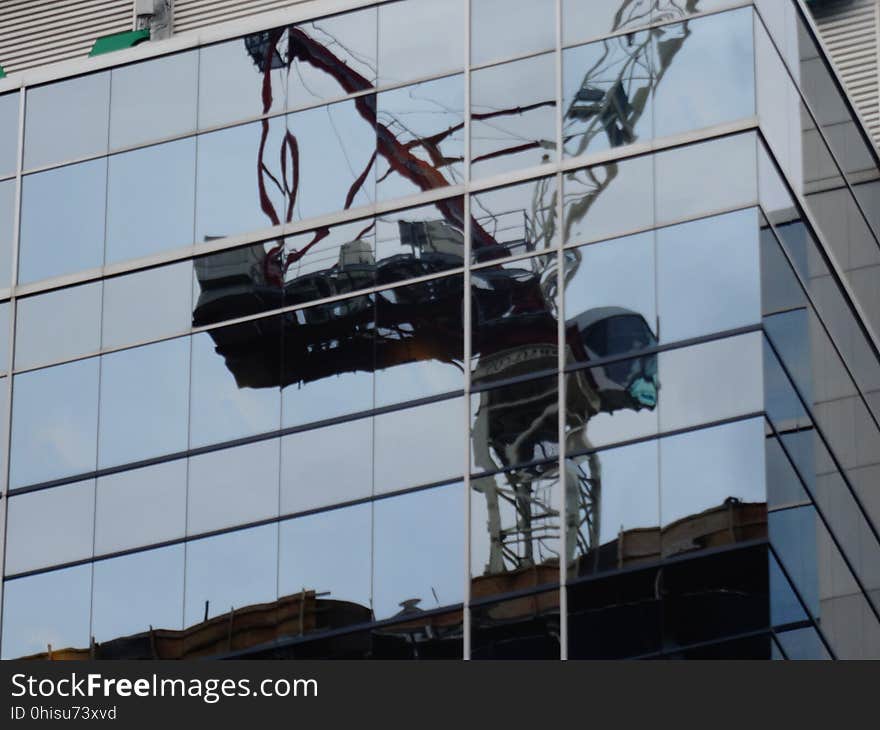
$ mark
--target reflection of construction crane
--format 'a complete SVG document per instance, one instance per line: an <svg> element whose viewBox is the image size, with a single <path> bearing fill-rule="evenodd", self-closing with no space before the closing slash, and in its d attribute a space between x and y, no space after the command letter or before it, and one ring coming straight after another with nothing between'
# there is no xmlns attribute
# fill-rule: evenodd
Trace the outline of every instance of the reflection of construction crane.
<svg viewBox="0 0 880 730"><path fill-rule="evenodd" d="M286 314L276 326L262 320L247 324L256 340L283 338L285 363L280 386L329 376L335 368L370 370L419 359L453 362L460 358L461 300L464 295L458 276L425 283L406 302L398 299L404 287ZM558 559L559 506L552 497L559 467L531 466L552 461L558 453L558 402L555 384L542 379L482 394L473 436L475 457L484 469L505 472L505 485L479 480L489 508L490 572L499 572ZM292 276L308 252L330 234L321 228L300 249L286 252L283 241L268 244L262 261L238 262L256 276L252 291L235 295L267 297L269 302L302 303L449 269L450 257L463 261L464 206L460 196L436 202L437 220L400 223L400 242L411 251L376 261L362 234L341 246L338 262L321 270ZM474 271L475 379L504 379L557 366L557 264L555 255ZM442 143L463 129L463 123L403 142L377 114L372 82L337 55L335 46L294 25L248 36L244 43L262 77L264 113L272 108L271 73L301 62L331 77L352 99L358 114L376 133L377 149L339 206L348 209L379 156L385 159L390 175L398 175L425 191L448 185ZM607 135L612 146L630 142L651 97L688 33L686 25L625 34L606 40L598 59L584 73L582 83L565 115L564 144L578 138L572 154L587 151L596 135ZM656 363L649 357L629 361L632 371L617 363L577 371L568 378L569 449L589 450L585 426L596 413L655 407L657 394ZM483 262L547 248L559 227L555 185L536 185L530 210L522 211L522 236L499 235L512 224L495 211L474 210L471 226L474 258ZM585 363L633 349L624 344L628 335L649 347L655 340L648 324L636 313L602 308L566 322L566 349L572 361ZM598 548L601 476L598 456L590 456L582 463L567 463L568 558ZM258 187L261 206L273 226L290 221L300 185L297 137L287 129L281 145L281 166L272 169L265 157L270 126L265 118L258 156ZM227 362L242 388L278 385L277 346L260 348L236 338L233 343L216 342L221 353L234 344ZM576 198L565 199L567 229L579 222L618 174L613 162L567 174L581 184ZM696 1L630 0L617 13L615 30L691 13ZM284 209L277 211L266 191L273 185L285 199ZM212 288L213 274L197 269L205 296ZM580 258L571 254L564 274L566 281L576 273ZM520 114L519 108L492 110L493 118ZM504 524L505 504L513 507L513 524ZM214 297L210 306L220 307L222 297Z"/></svg>
<svg viewBox="0 0 880 730"><path fill-rule="evenodd" d="M555 377L482 393L473 436L476 465L486 471L505 470L505 484L497 478L475 480L474 487L486 497L490 543L486 574L514 571L559 559L558 451L558 398ZM611 147L635 142L635 130L657 87L689 33L685 25L622 34L591 45L595 52L570 105L564 112L563 143L571 155L585 154L596 136L605 134ZM588 453L585 457L566 459L565 496L567 563L576 556L599 555L601 491L601 464L587 437L587 424L597 413L655 408L658 388L656 356L644 356L573 371L567 378L566 453ZM533 259L534 286L523 286L523 291L542 291L544 304L498 322L516 335L498 338L505 349L493 351L490 344L481 348L475 378L506 379L528 371L556 371L558 356L556 344L556 260ZM589 363L652 347L657 339L641 315L621 308L601 307L569 318L565 327L568 362ZM595 201L617 176L616 162L568 173L578 192L565 198L565 241L571 228L586 217ZM634 0L623 2L615 17L614 31L643 26L650 20L676 20L694 11L698 1ZM574 250L566 255L565 282L575 276L581 260ZM555 211L554 199L535 202L535 209ZM549 231L556 226L555 215L542 218ZM547 321L541 324L537 310L542 308Z"/></svg>

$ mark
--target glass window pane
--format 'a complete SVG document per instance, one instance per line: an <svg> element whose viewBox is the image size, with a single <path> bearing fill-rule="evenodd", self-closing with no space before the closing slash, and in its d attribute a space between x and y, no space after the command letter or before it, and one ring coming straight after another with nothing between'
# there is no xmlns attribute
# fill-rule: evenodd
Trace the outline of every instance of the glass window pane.
<svg viewBox="0 0 880 730"><path fill-rule="evenodd" d="M114 348L185 332L190 329L192 313L192 261L178 263L104 280L104 315L102 325L102 342L104 348Z"/></svg>
<svg viewBox="0 0 880 730"><path fill-rule="evenodd" d="M636 229L653 227L654 223L654 157L646 156L609 163L564 174L564 234L563 239L566 244L592 241L630 232Z"/></svg>
<svg viewBox="0 0 880 730"><path fill-rule="evenodd" d="M566 272L565 305L567 338L574 360L584 361L620 355L654 346L657 341L657 284L655 232L649 232L566 250ZM575 331L581 333L580 342L574 338Z"/></svg>
<svg viewBox="0 0 880 730"><path fill-rule="evenodd" d="M489 472L534 462L542 462L557 456L559 450L558 379L554 376L521 382L507 386L471 394L471 468L475 473Z"/></svg>
<svg viewBox="0 0 880 730"><path fill-rule="evenodd" d="M94 566L92 624L92 635L96 641L103 644L102 653L109 653L114 639L126 639L118 643L119 648L134 644L134 636L158 629L182 629L184 576L184 545L175 545L168 547L96 562Z"/></svg>
<svg viewBox="0 0 880 730"><path fill-rule="evenodd" d="M388 618L412 609L429 610L462 602L465 586L462 568L465 546L463 486L457 484L393 498L378 500L375 504L374 611L376 619Z"/></svg>
<svg viewBox="0 0 880 730"><path fill-rule="evenodd" d="M27 89L26 112L24 167L28 169L107 152L108 143L110 72L106 71Z"/></svg>
<svg viewBox="0 0 880 730"><path fill-rule="evenodd" d="M617 36L591 44L563 50L563 143L566 156L576 156L600 151L650 139L653 135L653 90L656 85L650 33L646 31Z"/></svg>
<svg viewBox="0 0 880 730"><path fill-rule="evenodd" d="M554 54L546 54L494 67L474 71L471 77L471 149L472 171L475 178L556 161L556 62Z"/></svg>
<svg viewBox="0 0 880 730"><path fill-rule="evenodd" d="M194 259L194 271L192 324L197 327L282 307L283 301L283 249L274 241L224 250Z"/></svg>
<svg viewBox="0 0 880 730"><path fill-rule="evenodd" d="M724 426L696 431L660 440L660 498L662 534L662 553L664 558L696 550L706 549L766 537L767 524L764 447L764 419L754 419Z"/></svg>
<svg viewBox="0 0 880 730"><path fill-rule="evenodd" d="M110 137L110 150L188 132L196 128L198 51L189 51L115 68L111 72Z"/></svg>
<svg viewBox="0 0 880 730"><path fill-rule="evenodd" d="M658 441L652 440L616 449L609 449L569 458L567 472L568 505L577 505L576 523L568 529L568 580L598 572L632 567L641 563L659 560L661 541L659 458Z"/></svg>
<svg viewBox="0 0 880 730"><path fill-rule="evenodd" d="M482 64L493 60L532 53L553 48L556 43L556 0L471 0L471 64Z"/></svg>
<svg viewBox="0 0 880 730"><path fill-rule="evenodd" d="M281 514L291 514L368 497L372 494L373 426L371 418L357 420L288 435L282 439ZM340 458L336 449L344 444L346 458Z"/></svg>
<svg viewBox="0 0 880 730"><path fill-rule="evenodd" d="M104 259L104 245L107 159L101 159L68 166L25 177L22 182L21 237L20 246L19 283L28 283L41 279L68 274L101 266Z"/></svg>
<svg viewBox="0 0 880 730"><path fill-rule="evenodd" d="M290 70L288 78L287 104L292 108L374 87L377 73L377 9L373 7L302 23L289 29Z"/></svg>
<svg viewBox="0 0 880 730"><path fill-rule="evenodd" d="M10 486L14 488L95 470L98 414L98 384L99 358L92 358L15 376L13 393Z"/></svg>
<svg viewBox="0 0 880 730"><path fill-rule="evenodd" d="M663 81L655 84L654 134L658 138L753 116L755 111L753 28L753 13L749 8L656 28L652 31L656 43L655 74Z"/></svg>
<svg viewBox="0 0 880 730"><path fill-rule="evenodd" d="M238 438L276 430L280 424L280 391L278 387L281 342L278 318L265 318L200 333L192 336L192 399L190 421L190 446L196 447L233 440Z"/></svg>
<svg viewBox="0 0 880 730"><path fill-rule="evenodd" d="M752 333L690 347L659 353L659 405L661 430L667 431L763 410L762 355L760 333Z"/></svg>
<svg viewBox="0 0 880 730"><path fill-rule="evenodd" d="M569 585L567 591L569 634L568 650L570 659L627 659L656 653L662 650L662 622L663 610L662 595L656 590L661 574L655 569L628 571L621 575L605 577L597 581L585 581ZM624 537L624 547L627 563L637 559L639 532L631 533L628 545ZM660 544L656 534L647 533ZM655 547L649 542L648 551Z"/></svg>
<svg viewBox="0 0 880 730"><path fill-rule="evenodd" d="M478 660L542 659L547 660L560 658L559 637L560 633L559 590L524 596L501 602L476 606L471 609L471 659Z"/></svg>
<svg viewBox="0 0 880 730"><path fill-rule="evenodd" d="M190 344L188 338L181 338L142 347L102 356L101 375L99 462L101 468L127 463L185 450L187 446L187 428Z"/></svg>
<svg viewBox="0 0 880 730"><path fill-rule="evenodd" d="M5 583L3 601L2 659L8 659L39 655L35 658L48 659L47 653L60 652L64 649L79 649L82 653L70 652L77 658L88 658L91 599L91 582L92 566L89 564L37 575ZM63 596L63 604L58 600Z"/></svg>
<svg viewBox="0 0 880 730"><path fill-rule="evenodd" d="M752 209L658 230L657 235L657 278L659 329L664 343L758 323L761 315L761 282L757 211Z"/></svg>
<svg viewBox="0 0 880 730"><path fill-rule="evenodd" d="M277 516L279 501L279 440L274 439L208 453L190 458L187 518L187 534L193 535Z"/></svg>
<svg viewBox="0 0 880 730"><path fill-rule="evenodd" d="M285 238L283 248L279 253L282 257L279 267L283 273L285 305L301 304L374 286L376 282L375 231L373 219L366 219L331 227L326 227ZM260 301L269 301L270 297L260 295Z"/></svg>
<svg viewBox="0 0 880 730"><path fill-rule="evenodd" d="M194 137L111 156L109 166L106 263L111 264L142 257L191 244L193 236L193 205L195 190L195 159L196 143ZM150 213L144 215L147 205Z"/></svg>
<svg viewBox="0 0 880 730"><path fill-rule="evenodd" d="M663 570L663 596L662 615L664 635L663 647L670 658L735 658L770 659L770 635L765 633L746 640L726 641L732 637L753 632L766 632L770 624L768 552L764 545L751 548L722 552L696 560L681 560L668 563ZM674 652L677 647L689 647L686 651ZM708 642L723 640L714 646Z"/></svg>
<svg viewBox="0 0 880 730"><path fill-rule="evenodd" d="M186 459L178 459L149 467L121 472L99 478L97 482L95 542L95 555L101 555L180 538L185 534L187 478Z"/></svg>
<svg viewBox="0 0 880 730"><path fill-rule="evenodd" d="M603 36L615 31L647 25L652 21L653 4L647 4L639 2L633 3L628 0L562 0L563 26L563 43L568 44Z"/></svg>
<svg viewBox="0 0 880 730"><path fill-rule="evenodd" d="M374 469L375 493L391 492L400 489L438 482L458 477L462 474L464 457L461 431L465 416L461 397L375 416L375 465Z"/></svg>
<svg viewBox="0 0 880 730"><path fill-rule="evenodd" d="M286 87L287 69L282 56L286 55L287 41L285 29L277 28L230 41L200 48L198 126L202 129L283 109L286 102ZM268 97L264 98L264 77L268 77Z"/></svg>
<svg viewBox="0 0 880 730"><path fill-rule="evenodd" d="M275 601L278 569L278 524L270 525L224 534L187 543L186 558L186 581L184 627L192 627L208 619L257 604Z"/></svg>
<svg viewBox="0 0 880 730"><path fill-rule="evenodd" d="M463 367L463 329L462 320L463 278L459 275L381 291L376 296L375 384L375 406L379 407L458 390L464 388Z"/></svg>
<svg viewBox="0 0 880 730"><path fill-rule="evenodd" d="M379 5L379 76L383 84L399 82L462 68L465 61L465 3L461 0L449 0L439 3L429 0L409 0Z"/></svg>
<svg viewBox="0 0 880 730"><path fill-rule="evenodd" d="M18 160L19 102L19 92L13 92L0 96L0 141L0 177L16 174Z"/></svg>
<svg viewBox="0 0 880 730"><path fill-rule="evenodd" d="M665 151L656 155L656 207L657 223L661 224L733 207L751 205L757 203L757 181L755 135L748 133ZM724 185L706 185L706 181L716 178L723 175Z"/></svg>
<svg viewBox="0 0 880 730"><path fill-rule="evenodd" d="M285 220L291 220L290 213L292 209L293 220L302 220L354 207L368 205L375 200L375 174L376 129L374 125L375 101L374 97L362 97L356 100L333 104L291 114L286 117L286 149L282 153L292 155L291 165L293 177L285 191L287 199Z"/></svg>
<svg viewBox="0 0 880 730"><path fill-rule="evenodd" d="M376 254L377 260L376 274L378 282L383 284L461 267L464 259L463 220L463 199L459 197L440 201L432 205L385 213L375 219Z"/></svg>
<svg viewBox="0 0 880 730"><path fill-rule="evenodd" d="M94 353L100 349L100 332L102 285L101 281L88 284L44 293L37 296L20 299L17 304L17 323L15 357L16 368L27 368Z"/></svg>
<svg viewBox="0 0 880 730"><path fill-rule="evenodd" d="M551 248L558 245L557 211L557 189L555 177L547 177L519 184L478 193L471 196L472 238L473 261L482 262Z"/></svg>
<svg viewBox="0 0 880 730"><path fill-rule="evenodd" d="M484 385L488 383L556 369L558 364L558 315L555 294L557 268L555 256L537 256L472 271L471 281L472 311L472 342L471 359L472 383Z"/></svg>
<svg viewBox="0 0 880 730"><path fill-rule="evenodd" d="M291 166L287 166L287 175L283 175L280 167L286 131L284 117L277 117L257 123L238 126L199 136L198 140L195 242L199 243L273 226L292 219L287 217L289 199Z"/></svg>
<svg viewBox="0 0 880 730"><path fill-rule="evenodd" d="M0 181L0 289L8 288L11 284L12 266L12 246L15 224L15 198L16 184L15 180Z"/></svg>
<svg viewBox="0 0 880 730"><path fill-rule="evenodd" d="M786 632L776 635L789 660L830 660L830 656L815 629L811 628L805 628Z"/></svg>
<svg viewBox="0 0 880 730"><path fill-rule="evenodd" d="M494 595L508 593L548 584L558 584L560 577L559 565L560 533L559 511L561 506L558 461L546 463L472 480L471 504L470 567L472 600L481 600Z"/></svg>
<svg viewBox="0 0 880 730"><path fill-rule="evenodd" d="M316 422L352 413L367 411L373 407L373 388L375 309L371 296L359 296L348 299L293 312L285 317L284 352L282 375L282 424L284 428Z"/></svg>
<svg viewBox="0 0 880 730"><path fill-rule="evenodd" d="M378 97L377 132L378 139L377 192L379 200L387 200L463 182L464 126L464 78L458 75L380 93ZM414 27L427 28L423 17ZM428 57L423 50L415 53L416 58ZM399 37L413 37L411 29ZM383 9L397 6L384 4ZM432 3L432 7L441 7L436 3Z"/></svg>
<svg viewBox="0 0 880 730"><path fill-rule="evenodd" d="M92 554L95 500L95 481L92 480L18 495L10 499L8 509L5 566L5 573L8 575L89 558Z"/></svg>
<svg viewBox="0 0 880 730"><path fill-rule="evenodd" d="M583 450L651 435L657 432L658 426L657 402L662 388L662 374L658 379L656 354L648 354L629 359L617 360L592 368L573 371L567 377L567 402L566 425L570 449Z"/></svg>
<svg viewBox="0 0 880 730"><path fill-rule="evenodd" d="M283 597L311 591L328 602L328 608L335 604L346 610L335 612L335 624L342 625L369 622L372 618L372 505L366 504L316 514L282 522L280 528L279 596Z"/></svg>

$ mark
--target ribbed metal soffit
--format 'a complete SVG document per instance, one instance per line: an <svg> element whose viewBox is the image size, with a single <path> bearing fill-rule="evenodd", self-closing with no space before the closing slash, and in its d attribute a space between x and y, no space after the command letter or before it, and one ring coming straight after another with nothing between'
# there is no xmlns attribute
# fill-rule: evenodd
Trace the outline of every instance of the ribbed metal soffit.
<svg viewBox="0 0 880 730"><path fill-rule="evenodd" d="M7 73L75 58L86 57L98 36L131 30L133 19L133 0L0 0L0 63Z"/></svg>
<svg viewBox="0 0 880 730"><path fill-rule="evenodd" d="M880 146L880 80L877 75L880 70L880 0L839 0L814 7L814 17L826 45L854 103L858 108L876 141Z"/></svg>

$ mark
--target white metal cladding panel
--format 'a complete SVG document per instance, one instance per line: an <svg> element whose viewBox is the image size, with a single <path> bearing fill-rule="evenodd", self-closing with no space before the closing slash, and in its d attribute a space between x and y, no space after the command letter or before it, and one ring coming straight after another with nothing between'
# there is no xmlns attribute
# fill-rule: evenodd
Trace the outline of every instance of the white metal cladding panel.
<svg viewBox="0 0 880 730"><path fill-rule="evenodd" d="M132 30L133 0L0 0L0 63L7 73L69 59L87 56L97 38L104 35Z"/></svg>
<svg viewBox="0 0 880 730"><path fill-rule="evenodd" d="M880 81L878 77L880 58L880 0L853 0L849 2L835 2L815 12L815 19L826 45L854 103L858 107L876 142L880 145Z"/></svg>
<svg viewBox="0 0 880 730"><path fill-rule="evenodd" d="M173 28L175 33L184 32L205 26L282 8L296 5L307 0L176 0L174 4L173 19Z"/></svg>

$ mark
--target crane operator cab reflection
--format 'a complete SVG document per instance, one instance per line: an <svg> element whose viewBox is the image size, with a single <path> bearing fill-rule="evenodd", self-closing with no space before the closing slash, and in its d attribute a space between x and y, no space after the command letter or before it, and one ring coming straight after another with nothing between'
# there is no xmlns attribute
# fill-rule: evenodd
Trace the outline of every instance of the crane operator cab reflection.
<svg viewBox="0 0 880 730"><path fill-rule="evenodd" d="M585 380L589 381L587 393L592 390L599 400L591 399L596 410L610 413L622 409L652 409L657 405L658 387L656 354L626 359L624 355L654 348L658 342L643 316L628 310L616 307L604 307L587 311L569 321L567 342L575 362L609 361L584 371L579 371L569 380L579 384Z"/></svg>

